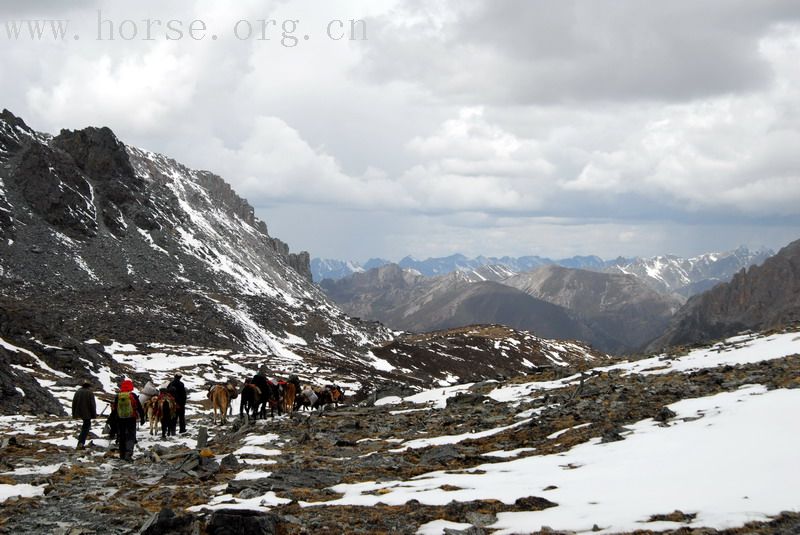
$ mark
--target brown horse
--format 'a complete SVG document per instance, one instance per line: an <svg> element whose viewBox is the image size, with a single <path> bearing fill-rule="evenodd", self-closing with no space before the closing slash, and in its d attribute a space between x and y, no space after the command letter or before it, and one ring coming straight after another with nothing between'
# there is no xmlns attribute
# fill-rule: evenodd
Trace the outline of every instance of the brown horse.
<svg viewBox="0 0 800 535"><path fill-rule="evenodd" d="M157 427L159 423L158 410L158 396L156 395L151 397L145 402L143 406L147 419L149 422L149 434L154 436L157 432Z"/></svg>
<svg viewBox="0 0 800 535"><path fill-rule="evenodd" d="M296 393L296 385L290 382L284 385L284 394L283 400L284 406L284 410L287 414L291 416L294 408Z"/></svg>
<svg viewBox="0 0 800 535"><path fill-rule="evenodd" d="M167 435L174 435L177 418L177 411L178 405L173 396L165 391L163 391L152 397L144 404L144 409L147 417L150 422L150 435L157 434L157 427L160 422L162 431L162 438L166 438Z"/></svg>
<svg viewBox="0 0 800 535"><path fill-rule="evenodd" d="M228 383L224 385L218 384L211 387L208 393L208 397L212 402L213 414L212 421L215 425L217 421L217 411L220 410L220 423L225 425L229 404L231 399L237 397L237 390L232 384Z"/></svg>
<svg viewBox="0 0 800 535"><path fill-rule="evenodd" d="M312 408L319 409L317 408L324 409L328 404L333 404L338 408L339 402L344 402L344 389L337 385L333 384L320 389L315 389L315 393L318 398L315 403L312 404Z"/></svg>

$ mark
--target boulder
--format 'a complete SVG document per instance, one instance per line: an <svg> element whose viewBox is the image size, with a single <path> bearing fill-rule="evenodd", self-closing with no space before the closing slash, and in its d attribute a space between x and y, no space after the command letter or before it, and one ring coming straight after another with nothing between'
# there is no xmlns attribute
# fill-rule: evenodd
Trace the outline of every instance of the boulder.
<svg viewBox="0 0 800 535"><path fill-rule="evenodd" d="M206 528L207 535L271 535L279 533L280 518L277 514L253 511L224 509L213 512Z"/></svg>

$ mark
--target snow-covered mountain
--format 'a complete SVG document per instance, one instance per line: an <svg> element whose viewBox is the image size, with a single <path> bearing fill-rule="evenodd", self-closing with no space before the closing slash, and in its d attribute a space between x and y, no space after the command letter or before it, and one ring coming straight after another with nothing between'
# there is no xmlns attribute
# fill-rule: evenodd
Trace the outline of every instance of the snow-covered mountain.
<svg viewBox="0 0 800 535"><path fill-rule="evenodd" d="M564 267L599 270L605 267L604 261L597 256L578 256L557 260L553 260L536 256L512 257L491 257L479 256L471 259L459 253L446 257L440 257L418 260L408 255L396 263L402 268L414 271L429 277L448 274L456 271L468 273L492 266L506 268L509 272L518 273L526 272L546 265L559 265ZM311 263L314 282L320 282L325 279L338 280L356 273L360 273L390 264L389 260L374 258L362 264L352 261L313 258Z"/></svg>
<svg viewBox="0 0 800 535"><path fill-rule="evenodd" d="M356 262L331 259L327 259L313 258L310 265L311 269L312 277L315 282L319 282L325 279L333 279L337 280L346 277L355 273L360 273L366 270Z"/></svg>
<svg viewBox="0 0 800 535"><path fill-rule="evenodd" d="M780 328L800 324L800 239L789 244L762 264L736 274L730 282L723 283L702 294L694 296L679 310L661 336L652 342L649 349L653 351L672 346L697 344L735 334L746 329L755 331Z"/></svg>
<svg viewBox="0 0 800 535"><path fill-rule="evenodd" d="M607 263L606 271L612 273L634 274L659 292L680 294L687 298L707 290L720 283L729 281L735 273L754 265L758 265L775 253L767 249L750 250L743 245L735 250L721 253L709 253L689 258L668 255L645 258L626 259L622 258Z"/></svg>
<svg viewBox="0 0 800 535"><path fill-rule="evenodd" d="M0 245L1 296L5 302L16 301L40 308L46 322L61 321L60 328L79 340L108 335L126 342L149 341L188 343L204 342L240 350L280 353L288 345L307 344L332 347L334 337L344 337L352 349L382 340L387 334L378 330L370 332L349 322L310 280L308 253L292 254L286 244L268 234L267 225L255 217L253 208L217 175L189 169L166 157L122 144L107 127L62 132L56 137L35 133L6 110L0 121L0 150L3 220Z"/></svg>
<svg viewBox="0 0 800 535"><path fill-rule="evenodd" d="M607 261L595 256L577 256L557 260L536 256L510 257L489 257L481 256L470 258L460 254L443 257L420 260L407 256L397 263L401 268L413 270L429 277L447 274L455 271L470 272L489 266L501 266L515 273L524 273L549 265L583 270L630 274L637 276L654 289L663 293L676 293L686 298L709 289L718 283L728 281L740 270L761 263L774 253L767 249L750 250L744 245L735 250L721 253L709 253L689 258L672 255L649 257L619 258ZM387 260L373 259L363 266L355 262L313 259L312 266L315 283L327 278L335 280L388 264Z"/></svg>
<svg viewBox="0 0 800 535"><path fill-rule="evenodd" d="M329 259L313 258L311 261L311 270L313 281L318 283L326 279L337 280L347 277L356 273L362 273L369 270L392 263L387 260L379 258L372 258L367 261L363 265L356 261Z"/></svg>

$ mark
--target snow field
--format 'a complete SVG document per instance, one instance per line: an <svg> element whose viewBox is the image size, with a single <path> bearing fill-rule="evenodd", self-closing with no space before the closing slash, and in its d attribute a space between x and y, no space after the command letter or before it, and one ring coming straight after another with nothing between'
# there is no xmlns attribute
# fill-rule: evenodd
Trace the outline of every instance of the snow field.
<svg viewBox="0 0 800 535"><path fill-rule="evenodd" d="M669 513L677 509L698 515L691 525L721 528L734 527L755 520L763 520L784 510L796 510L800 499L800 479L785 476L800 471L800 433L792 417L800 408L800 390L767 391L761 386L749 386L735 392L677 402L669 407L679 415L671 426L661 427L650 418L629 426L632 431L624 441L602 444L595 438L562 454L530 457L482 465L456 473L432 472L407 481L373 482L338 485L331 489L344 495L340 500L302 504L306 506L343 505L371 506L380 503L399 506L413 499L429 505L443 505L450 502L495 499L508 503L527 496L542 496L559 505L544 511L500 514L493 528L502 533L527 533L545 527L589 533L596 524L606 533L643 529L661 530L680 527L671 522L646 523L651 515ZM444 491L443 486L460 489Z"/></svg>

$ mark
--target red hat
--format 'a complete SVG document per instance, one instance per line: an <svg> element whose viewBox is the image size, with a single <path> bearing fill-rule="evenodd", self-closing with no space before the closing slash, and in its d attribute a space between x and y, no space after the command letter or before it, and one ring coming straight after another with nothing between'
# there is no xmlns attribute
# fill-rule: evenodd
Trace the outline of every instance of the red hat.
<svg viewBox="0 0 800 535"><path fill-rule="evenodd" d="M123 392L131 392L134 390L134 386L132 381L133 380L125 378L120 385L120 391Z"/></svg>

